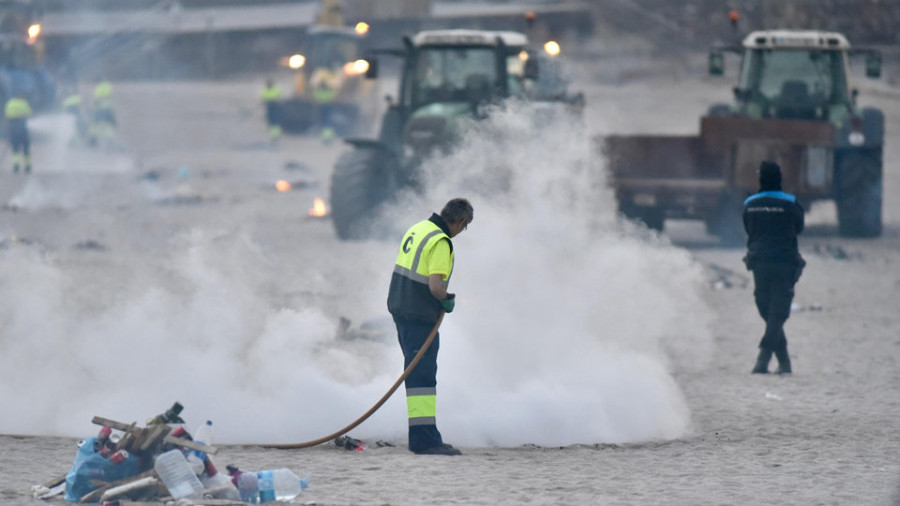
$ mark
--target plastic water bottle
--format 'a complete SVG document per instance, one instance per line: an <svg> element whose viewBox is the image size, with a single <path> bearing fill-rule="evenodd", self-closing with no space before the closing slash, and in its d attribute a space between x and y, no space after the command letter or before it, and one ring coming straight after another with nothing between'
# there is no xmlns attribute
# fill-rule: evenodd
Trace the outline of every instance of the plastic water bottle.
<svg viewBox="0 0 900 506"><path fill-rule="evenodd" d="M260 503L275 501L290 501L300 494L304 489L308 488L310 474L303 479L300 478L290 470L286 468L280 468L278 469L262 471L257 473L259 488Z"/></svg>
<svg viewBox="0 0 900 506"><path fill-rule="evenodd" d="M192 470L181 450L176 449L160 454L154 462L154 469L174 499L200 497L204 489L203 485L197 476Z"/></svg>
<svg viewBox="0 0 900 506"><path fill-rule="evenodd" d="M207 420L204 424L197 428L193 435L193 441L197 443L209 446L213 446L213 431L212 426L213 422L211 420ZM206 453L198 450L194 450L193 453L199 457L202 462L206 459Z"/></svg>
<svg viewBox="0 0 900 506"><path fill-rule="evenodd" d="M258 483L258 479L256 473L250 472L241 472L236 479L238 489L241 501L253 504L259 504L260 500Z"/></svg>
<svg viewBox="0 0 900 506"><path fill-rule="evenodd" d="M276 500L275 489L274 471L258 471L257 476L258 480L259 498L260 503L270 502Z"/></svg>

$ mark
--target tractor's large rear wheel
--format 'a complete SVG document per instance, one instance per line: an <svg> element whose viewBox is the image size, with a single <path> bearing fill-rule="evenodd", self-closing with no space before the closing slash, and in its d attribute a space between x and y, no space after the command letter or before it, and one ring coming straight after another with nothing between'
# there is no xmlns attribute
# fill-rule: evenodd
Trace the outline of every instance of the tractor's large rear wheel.
<svg viewBox="0 0 900 506"><path fill-rule="evenodd" d="M867 152L850 152L844 154L839 162L835 180L837 209L840 235L847 237L879 237L882 232L882 199L883 187L881 151L873 151Z"/></svg>
<svg viewBox="0 0 900 506"><path fill-rule="evenodd" d="M356 147L355 149L342 155L338 160L332 175L330 193L331 215L338 237L345 240L367 238L373 236L373 222L377 208L391 197L396 190L395 175L398 168L396 158L387 150L369 147Z"/></svg>
<svg viewBox="0 0 900 506"><path fill-rule="evenodd" d="M743 200L739 194L733 191L726 191L721 197L714 214L706 218L705 222L708 233L718 236L720 245L727 248L740 247L746 240L746 234L743 223Z"/></svg>
<svg viewBox="0 0 900 506"><path fill-rule="evenodd" d="M663 231L665 220L664 210L658 208L652 207L628 205L620 205L619 212L626 217L630 219L639 221L645 224L651 230L659 232Z"/></svg>

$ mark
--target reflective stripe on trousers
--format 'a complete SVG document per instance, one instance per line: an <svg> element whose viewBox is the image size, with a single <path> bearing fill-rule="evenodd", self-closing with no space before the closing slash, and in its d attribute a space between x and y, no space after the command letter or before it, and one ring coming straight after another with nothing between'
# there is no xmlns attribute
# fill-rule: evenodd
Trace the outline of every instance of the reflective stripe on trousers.
<svg viewBox="0 0 900 506"><path fill-rule="evenodd" d="M409 426L428 425L436 425L436 388L423 387L421 388L407 388L406 392L407 398L407 408L408 412Z"/></svg>

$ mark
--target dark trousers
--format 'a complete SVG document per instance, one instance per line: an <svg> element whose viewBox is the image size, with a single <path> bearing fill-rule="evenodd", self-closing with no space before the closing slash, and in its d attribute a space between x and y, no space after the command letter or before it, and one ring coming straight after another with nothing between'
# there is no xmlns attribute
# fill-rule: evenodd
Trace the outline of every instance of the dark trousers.
<svg viewBox="0 0 900 506"><path fill-rule="evenodd" d="M9 134L11 147L14 152L22 152L26 155L30 155L30 137L26 126L24 124L20 125L11 125Z"/></svg>
<svg viewBox="0 0 900 506"><path fill-rule="evenodd" d="M423 345L434 326L434 324L395 319L399 341L404 357L404 370L408 367ZM413 389L434 389L436 385L437 359L439 347L439 333L415 368L405 380L405 387L408 393ZM414 424L411 418L409 429L409 450L413 452L440 446L444 443L435 423L425 424Z"/></svg>
<svg viewBox="0 0 900 506"><path fill-rule="evenodd" d="M767 350L778 353L787 351L787 342L783 326L790 315L795 283L799 277L799 268L791 264L761 264L753 266L754 288L754 298L759 313L766 323L765 332L759 344L760 349Z"/></svg>
<svg viewBox="0 0 900 506"><path fill-rule="evenodd" d="M17 172L20 164L25 164L26 170L30 170L30 137L25 120L20 119L9 120L9 141L13 154L14 167Z"/></svg>
<svg viewBox="0 0 900 506"><path fill-rule="evenodd" d="M267 125L272 126L281 126L281 106L279 103L272 101L266 101L265 106Z"/></svg>

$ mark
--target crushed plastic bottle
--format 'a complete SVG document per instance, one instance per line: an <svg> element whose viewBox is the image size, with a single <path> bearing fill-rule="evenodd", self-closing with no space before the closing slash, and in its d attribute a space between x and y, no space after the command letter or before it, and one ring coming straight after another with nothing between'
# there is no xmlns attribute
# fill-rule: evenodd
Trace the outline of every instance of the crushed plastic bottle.
<svg viewBox="0 0 900 506"><path fill-rule="evenodd" d="M174 499L200 497L204 489L203 485L191 468L181 450L174 449L158 455L154 463L154 469Z"/></svg>
<svg viewBox="0 0 900 506"><path fill-rule="evenodd" d="M259 504L260 502L258 479L256 473L249 472L242 472L237 478L237 485L241 501L253 504Z"/></svg>
<svg viewBox="0 0 900 506"><path fill-rule="evenodd" d="M342 447L347 450L354 451L363 451L369 447L368 443L364 441L353 438L349 436L339 436L334 440L334 444L338 447Z"/></svg>
<svg viewBox="0 0 900 506"><path fill-rule="evenodd" d="M237 501L241 500L239 492L237 488L229 476L219 472L212 460L207 456L206 469L199 478L204 487L204 497L208 496L217 499L225 499Z"/></svg>

